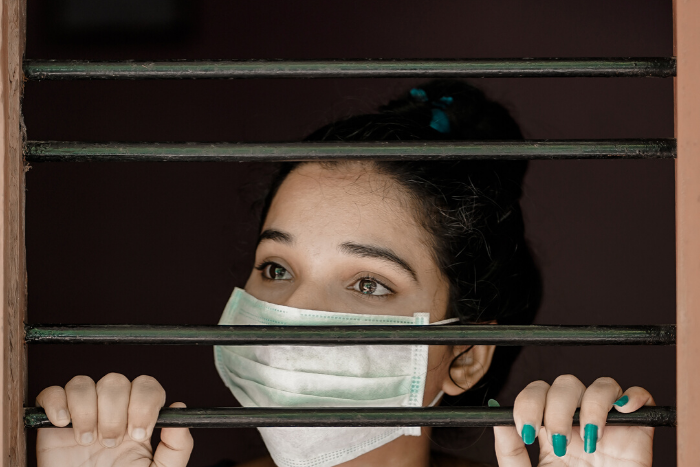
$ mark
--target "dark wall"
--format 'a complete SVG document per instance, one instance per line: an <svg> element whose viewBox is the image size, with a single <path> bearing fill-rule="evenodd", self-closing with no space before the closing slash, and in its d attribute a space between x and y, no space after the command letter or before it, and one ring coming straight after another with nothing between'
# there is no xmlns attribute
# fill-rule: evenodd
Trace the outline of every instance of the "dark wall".
<svg viewBox="0 0 700 467"><path fill-rule="evenodd" d="M216 323L233 286L242 285L251 267L256 221L251 205L267 178L270 167L256 164L34 163L27 175L27 215L26 219L30 323ZM671 0L506 1L405 1L192 2L184 30L143 35L60 35L51 26L50 0L29 1L27 58L122 59L211 58L360 58L672 56ZM674 269L674 166L672 161L542 161L531 163L523 201L528 233L545 275L545 297L537 322L569 324L658 324L675 322ZM114 141L294 141L331 119L372 109L419 81L407 80L303 80L144 82L30 82L25 85L24 114L30 139ZM625 138L673 136L673 82L669 79L493 79L473 81L510 108L529 138ZM49 346L29 348L29 402L47 385L63 385L75 374L88 374L96 380L111 370L133 377L148 373L161 381L168 393L168 403L180 400L191 406L229 406L235 402L216 374L210 347L75 347ZM520 357L506 389L495 398L510 406L519 390L530 381L572 372L589 385L597 376L614 376L623 387L639 385L649 388L660 405L675 405L674 348L591 347L583 348L527 348ZM223 458L246 460L265 452L256 430L196 430L192 467L210 465ZM657 429L655 466L675 466L675 432L670 428ZM450 447L459 455L489 459L493 450L489 430L478 441Z"/></svg>

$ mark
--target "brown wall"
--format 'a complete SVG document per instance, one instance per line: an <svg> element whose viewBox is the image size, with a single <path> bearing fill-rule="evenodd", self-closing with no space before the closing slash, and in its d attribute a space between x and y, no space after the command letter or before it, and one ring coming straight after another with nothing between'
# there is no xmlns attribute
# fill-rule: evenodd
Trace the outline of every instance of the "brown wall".
<svg viewBox="0 0 700 467"><path fill-rule="evenodd" d="M232 287L243 284L251 265L256 223L250 205L269 171L267 166L250 164L35 163L27 175L27 245L30 323L216 323ZM364 1L234 2L196 1L190 34L168 39L154 37L128 41L60 41L46 33L46 0L29 1L27 58L97 59L381 57L385 58L482 57L668 56L672 54L671 1L593 0L585 1ZM675 322L673 161L542 161L531 164L524 200L529 235L544 272L546 291L538 323L585 324L655 324ZM125 82L30 82L25 85L24 114L30 139L115 141L296 141L314 128L337 117L371 109L420 80L263 80L253 81ZM624 138L673 136L673 81L665 79L487 79L474 82L511 109L529 138ZM226 406L235 403L215 372L210 348L176 347L30 347L29 388L30 402L44 386L66 383L74 374L87 374L97 379L111 370L133 377L143 373L157 377L167 390L169 401L181 400L192 406ZM521 356L507 388L496 399L509 406L526 382L572 372L589 385L597 376L613 376L624 386L641 385L651 390L660 405L675 404L674 348L591 347L587 348L527 348ZM255 430L195 430L194 467L210 465L223 458L244 460L265 452ZM655 466L675 466L675 432L667 428L657 430ZM492 440L488 431L477 443L455 451L462 456L489 456Z"/></svg>

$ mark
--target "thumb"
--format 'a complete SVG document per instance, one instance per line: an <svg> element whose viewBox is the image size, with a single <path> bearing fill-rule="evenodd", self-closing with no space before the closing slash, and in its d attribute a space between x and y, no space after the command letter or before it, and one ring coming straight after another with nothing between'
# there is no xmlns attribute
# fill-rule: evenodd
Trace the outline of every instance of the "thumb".
<svg viewBox="0 0 700 467"><path fill-rule="evenodd" d="M524 442L514 426L494 426L495 445L495 449L499 467L531 467L531 463Z"/></svg>
<svg viewBox="0 0 700 467"><path fill-rule="evenodd" d="M186 467L193 448L193 439L188 428L163 428L161 431L161 440L157 448L153 457L153 466L164 467ZM170 405L171 408L186 408L185 403L177 402Z"/></svg>

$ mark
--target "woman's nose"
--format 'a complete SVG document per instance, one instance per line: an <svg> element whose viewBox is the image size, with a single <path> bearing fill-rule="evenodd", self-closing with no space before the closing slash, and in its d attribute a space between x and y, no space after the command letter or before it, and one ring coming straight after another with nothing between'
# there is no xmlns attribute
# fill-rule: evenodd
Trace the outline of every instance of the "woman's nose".
<svg viewBox="0 0 700 467"><path fill-rule="evenodd" d="M292 293L286 299L283 305L300 309L307 309L321 311L334 311L332 295L330 288L326 285L310 282L305 282L297 286Z"/></svg>

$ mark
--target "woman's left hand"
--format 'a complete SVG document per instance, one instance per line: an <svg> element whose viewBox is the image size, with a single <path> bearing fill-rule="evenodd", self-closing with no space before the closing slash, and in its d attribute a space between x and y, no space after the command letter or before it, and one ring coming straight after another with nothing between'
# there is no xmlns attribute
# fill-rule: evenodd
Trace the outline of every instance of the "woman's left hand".
<svg viewBox="0 0 700 467"><path fill-rule="evenodd" d="M610 377L599 378L587 388L573 375L564 375L557 378L551 386L542 380L530 384L517 396L514 406L515 427L494 427L496 451L499 467L531 467L530 461L524 443L531 444L538 436L540 448L539 466L561 467L575 465L591 467L650 467L652 463L652 447L654 428L639 426L605 426L608 412L613 408L622 413L634 412L643 406L654 406L655 402L648 391L639 387L632 387L623 392L618 383ZM572 427L574 411L580 407L580 427Z"/></svg>

